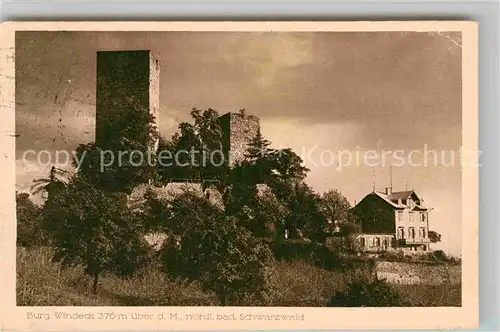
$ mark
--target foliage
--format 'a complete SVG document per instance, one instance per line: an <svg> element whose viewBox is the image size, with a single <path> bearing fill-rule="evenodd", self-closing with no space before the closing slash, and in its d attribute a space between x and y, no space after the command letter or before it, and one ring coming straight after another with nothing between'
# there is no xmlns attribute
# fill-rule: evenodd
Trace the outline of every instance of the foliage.
<svg viewBox="0 0 500 332"><path fill-rule="evenodd" d="M288 188L288 197L284 199L285 204L288 206L289 212L285 220L285 227L289 230L292 237L300 237L305 236L314 242L323 242L325 238L325 229L327 221L320 208L320 196L313 191L308 185L303 182L298 182Z"/></svg>
<svg viewBox="0 0 500 332"><path fill-rule="evenodd" d="M284 233L285 226L284 221L289 212L287 208L283 203L279 201L273 193L265 187L266 189L256 194L255 204L252 207L252 218L250 219L251 225L246 227L251 231L253 235L259 237L263 236L282 237Z"/></svg>
<svg viewBox="0 0 500 332"><path fill-rule="evenodd" d="M228 300L236 299L250 293L254 294L264 291L267 277L266 266L271 258L269 250L246 230L239 226L235 217L228 217L204 198L188 192L175 198L170 209L170 215L167 226L169 236L161 253L165 272L171 277L191 281L199 280L205 289L210 290L216 293L222 305L226 305Z"/></svg>
<svg viewBox="0 0 500 332"><path fill-rule="evenodd" d="M130 193L135 186L140 183L157 180L157 161L156 146L160 136L155 121L155 116L137 101L126 95L121 98L111 100L120 100L120 105L111 104L105 115L108 121L100 121L103 127L99 129L99 137L95 137L97 141L79 145L76 150L76 155L73 161L73 166L78 168L79 177L101 189L112 193L121 192Z"/></svg>
<svg viewBox="0 0 500 332"><path fill-rule="evenodd" d="M357 278L350 282L347 286L344 291L335 293L331 298L327 306L334 307L389 307L406 306L408 305L396 290L383 280L371 280L364 278Z"/></svg>
<svg viewBox="0 0 500 332"><path fill-rule="evenodd" d="M208 179L223 179L228 172L227 164L223 160L224 156L221 154L222 148L222 130L219 123L219 115L217 111L213 109L202 110L194 108L191 113L194 123L183 122L179 124L179 133L174 134L169 141L163 139L158 150L168 152L165 156L173 156L170 163L166 160L159 163L159 172L162 180L167 181L174 179L185 179L202 181Z"/></svg>
<svg viewBox="0 0 500 332"><path fill-rule="evenodd" d="M85 273L93 277L93 291L96 292L99 275L104 271L132 272L139 263L145 247L145 241L140 235L140 224L134 220L126 205L126 198L120 193L108 193L77 177L72 180L67 189L45 206L45 227L50 231L54 241L55 250L54 261L60 262L65 266L82 265L85 269Z"/></svg>
<svg viewBox="0 0 500 332"><path fill-rule="evenodd" d="M284 221L289 212L286 205L281 202L277 198L267 186L263 184L250 186L243 183L235 183L231 188L230 193L226 199L225 206L225 212L227 216L235 216L238 222L238 225L244 227L251 232L254 237L270 237L283 236L285 227Z"/></svg>
<svg viewBox="0 0 500 332"><path fill-rule="evenodd" d="M441 234L440 234L435 231L429 230L428 234L429 240L430 238L431 243L436 243L441 241Z"/></svg>
<svg viewBox="0 0 500 332"><path fill-rule="evenodd" d="M41 208L32 202L28 193L21 192L21 193L16 192L16 202L17 224L17 245L25 247L45 245L49 242L48 236L41 226Z"/></svg>
<svg viewBox="0 0 500 332"><path fill-rule="evenodd" d="M274 241L271 246L274 253L277 261L297 261L301 260L310 262L313 257L313 254L316 246L309 241L295 239L293 240Z"/></svg>
<svg viewBox="0 0 500 332"><path fill-rule="evenodd" d="M35 195L41 193L43 198L48 200L56 195L65 189L68 179L71 178L72 174L65 170L52 166L49 174L48 178L41 178L33 180L34 183L31 188L31 192Z"/></svg>
<svg viewBox="0 0 500 332"><path fill-rule="evenodd" d="M157 127L155 117L146 106L145 108L142 101L127 95L117 96L117 93L122 94L122 91L114 91L113 98L102 98L108 101L107 105L108 109L101 116L107 118L100 122L101 127L98 133L100 136L96 138L96 143L99 148L104 150L123 151L127 150L120 150L125 141L131 144L126 148L132 147L146 153L148 149L154 150L154 144L159 138L159 133Z"/></svg>
<svg viewBox="0 0 500 332"><path fill-rule="evenodd" d="M349 225L344 227L345 231L352 229L350 233L359 232L359 227L354 226L357 222L356 217L351 211L351 206L346 197L338 190L330 190L323 193L321 197L321 209L328 221L328 226L326 230L328 233L332 233L337 225L342 229L342 225Z"/></svg>
<svg viewBox="0 0 500 332"><path fill-rule="evenodd" d="M289 148L273 151L270 155L270 161L271 171L275 180L288 182L291 181L299 181L304 180L309 170L307 167L303 166L303 160L294 152Z"/></svg>
<svg viewBox="0 0 500 332"><path fill-rule="evenodd" d="M99 188L105 191L113 193L120 192L130 193L135 186L141 183L157 179L154 150L148 149L144 150L143 146L135 142L124 138L113 146L108 145L107 149L102 148L96 143L81 144L77 147L74 165L76 167L76 159L83 161L79 166L79 177Z"/></svg>
<svg viewBox="0 0 500 332"><path fill-rule="evenodd" d="M428 257L432 260L437 261L444 262L448 261L448 258L446 254L441 250L435 250L430 253Z"/></svg>
<svg viewBox="0 0 500 332"><path fill-rule="evenodd" d="M244 155L246 160L252 162L262 160L274 152L274 150L270 148L271 143L269 140L265 139L260 130L259 127L255 137L252 138L248 144L248 147Z"/></svg>

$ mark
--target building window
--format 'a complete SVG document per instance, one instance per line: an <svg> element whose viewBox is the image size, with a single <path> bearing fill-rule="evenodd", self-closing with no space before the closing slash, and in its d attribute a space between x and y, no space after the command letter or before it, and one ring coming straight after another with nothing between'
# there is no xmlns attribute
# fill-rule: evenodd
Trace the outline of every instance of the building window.
<svg viewBox="0 0 500 332"><path fill-rule="evenodd" d="M405 199L403 199L402 202L403 205L407 205L407 200Z"/></svg>
<svg viewBox="0 0 500 332"><path fill-rule="evenodd" d="M412 227L410 227L409 230L409 237L413 239L414 237L415 239L415 229Z"/></svg>
<svg viewBox="0 0 500 332"><path fill-rule="evenodd" d="M397 211L397 221L400 222L402 221L403 213L403 211Z"/></svg>
<svg viewBox="0 0 500 332"><path fill-rule="evenodd" d="M426 229L424 228L420 228L420 237L422 238L426 238Z"/></svg>
<svg viewBox="0 0 500 332"><path fill-rule="evenodd" d="M405 238L405 232L403 227L399 227L398 230L398 238L403 239Z"/></svg>
<svg viewBox="0 0 500 332"><path fill-rule="evenodd" d="M360 246L364 248L366 246L366 242L364 237L363 237L359 238L359 240Z"/></svg>
<svg viewBox="0 0 500 332"><path fill-rule="evenodd" d="M414 221L414 213L413 212L409 212L409 221L412 222Z"/></svg>
<svg viewBox="0 0 500 332"><path fill-rule="evenodd" d="M421 222L426 222L427 220L427 215L424 211L424 213L421 213Z"/></svg>
<svg viewBox="0 0 500 332"><path fill-rule="evenodd" d="M377 237L375 239L375 245L376 247L380 247L380 239L381 238Z"/></svg>

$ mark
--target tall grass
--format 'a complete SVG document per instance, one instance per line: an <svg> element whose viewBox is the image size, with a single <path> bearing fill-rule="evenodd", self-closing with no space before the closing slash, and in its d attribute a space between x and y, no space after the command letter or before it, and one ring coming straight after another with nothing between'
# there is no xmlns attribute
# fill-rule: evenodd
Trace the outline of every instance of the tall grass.
<svg viewBox="0 0 500 332"><path fill-rule="evenodd" d="M112 274L106 274L101 277L97 294L92 296L90 285L90 279L84 275L83 269L77 267L62 269L60 265L51 262L52 252L50 248L43 247L30 249L18 248L17 259L17 304L21 306L214 306L218 305L217 297L212 293L203 291L201 285L196 282L188 284L169 279L154 266L140 274L140 277L130 278L119 277ZM365 272L357 270L350 271L328 271L301 260L277 263L269 268L270 281L266 293L262 296L250 296L230 305L249 306L326 306L333 293L343 291L349 282ZM395 289L413 305L426 306L460 306L460 285L445 285L436 286L422 285L394 285Z"/></svg>

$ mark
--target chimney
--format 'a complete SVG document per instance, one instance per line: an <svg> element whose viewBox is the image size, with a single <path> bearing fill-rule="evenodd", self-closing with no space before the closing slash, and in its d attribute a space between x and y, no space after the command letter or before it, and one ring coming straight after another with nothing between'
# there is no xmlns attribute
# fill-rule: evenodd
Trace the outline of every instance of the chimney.
<svg viewBox="0 0 500 332"><path fill-rule="evenodd" d="M391 195L392 193L392 187L386 187L385 189L386 195Z"/></svg>

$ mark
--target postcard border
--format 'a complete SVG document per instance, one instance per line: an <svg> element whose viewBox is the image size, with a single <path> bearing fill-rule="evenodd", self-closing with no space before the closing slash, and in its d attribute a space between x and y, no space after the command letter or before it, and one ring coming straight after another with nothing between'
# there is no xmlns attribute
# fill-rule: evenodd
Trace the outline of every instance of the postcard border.
<svg viewBox="0 0 500 332"><path fill-rule="evenodd" d="M78 330L151 330L164 329L187 330L215 329L219 330L238 329L287 329L292 330L309 329L437 329L476 328L478 324L479 309L478 300L478 168L462 167L462 203L462 227L462 308L335 308L197 307L16 307L15 260L15 165L14 58L14 35L16 31L40 30L51 31L65 30L82 31L300 31L462 31L462 92L462 122L463 126L462 148L474 151L478 151L478 28L476 22L462 21L313 22L289 22L4 22L0 28L0 108L0 129L2 136L0 170L4 176L0 183L1 239L0 246L1 268L0 273L2 288L6 290L2 299L2 330L60 330L74 327L75 322L55 320L43 321L28 321L25 316L27 311L50 312L61 310L68 312L97 312L105 310L116 312L140 312L147 313L172 312L195 313L205 312L238 314L243 312L260 313L305 313L307 320L290 322L259 321L242 322L206 321L179 322L169 321L163 326L158 326L158 321L79 321ZM471 156L468 165L477 164L477 156Z"/></svg>

